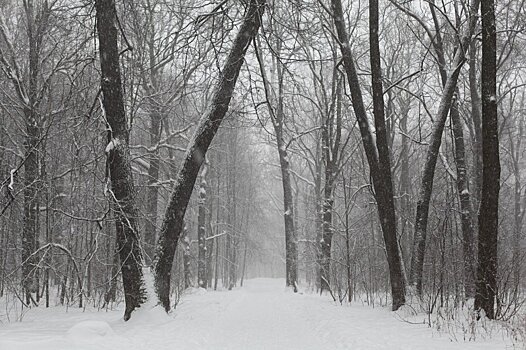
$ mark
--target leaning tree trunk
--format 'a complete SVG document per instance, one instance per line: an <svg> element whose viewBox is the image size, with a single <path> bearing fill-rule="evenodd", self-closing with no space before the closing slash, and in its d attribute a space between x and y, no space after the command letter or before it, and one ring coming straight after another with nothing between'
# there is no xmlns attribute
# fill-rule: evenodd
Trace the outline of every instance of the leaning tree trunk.
<svg viewBox="0 0 526 350"><path fill-rule="evenodd" d="M128 320L132 312L145 301L146 296L142 272L142 255L137 222L138 212L135 201L135 192L132 175L129 146L129 134L125 112L119 63L117 15L116 15L115 0L96 0L95 4L102 76L101 85L103 99L102 103L108 129L107 162L111 184L110 194L115 212L117 239L125 298L125 307L124 320Z"/></svg>
<svg viewBox="0 0 526 350"><path fill-rule="evenodd" d="M465 294L468 298L474 296L475 261L474 256L474 230L473 226L471 197L468 184L463 128L459 111L459 103L458 98L460 95L457 87L452 99L449 113L453 127L454 143L454 156L457 172L456 182L460 205L460 213L463 238L463 257L464 265L463 269ZM437 58L440 76L444 88L447 83L447 79L448 75L446 69L443 40L440 31L441 26L433 3L429 4L435 28L435 37L429 39L434 40L434 46ZM469 43L470 49L474 43Z"/></svg>
<svg viewBox="0 0 526 350"><path fill-rule="evenodd" d="M497 62L496 57L496 34L494 0L484 0L481 7L482 27L482 65L481 74L482 96L482 180L481 201L478 220L479 220L478 264L475 303L475 310L483 310L488 318L492 319L496 317L494 307L497 290L497 265L498 207L500 184L500 170L496 83Z"/></svg>
<svg viewBox="0 0 526 350"><path fill-rule="evenodd" d="M377 109L375 113L375 125L378 131L376 146L369 124L360 86L359 80L349 42L341 1L337 0L332 0L333 17L342 53L342 58L350 89L353 107L358 123L375 191L379 217L386 249L393 302L392 309L396 310L405 303L405 286L402 268L401 257L397 240L396 225L390 163L384 117ZM382 92L378 90L381 83L379 64L380 56L378 45L378 1L372 0L370 4L371 59L372 71L376 71L373 81L375 101L382 98ZM381 155L380 160L377 151L377 146Z"/></svg>
<svg viewBox="0 0 526 350"><path fill-rule="evenodd" d="M477 12L480 0L473 0L470 6L470 13L469 26L466 32L462 38L452 63L453 71L447 79L445 83L438 110L433 126L430 143L427 151L425 164L423 169L416 212L413 249L410 272L410 283L415 286L418 294L422 295L422 281L425 250L429 212L429 208L433 187L435 169L441 144L443 131L450 109L453 97L456 90L457 83L461 68L465 61L465 52L469 45L477 23Z"/></svg>
<svg viewBox="0 0 526 350"><path fill-rule="evenodd" d="M214 94L210 111L200 122L189 146L178 175L178 181L171 196L160 231L159 236L155 266L155 286L158 299L166 311L170 311L170 278L173 261L179 237L181 233L185 212L200 168L204 160L205 154L227 111L244 58L247 49L259 29L262 14L264 10L265 0L251 0L248 6L243 23L236 37L222 72L221 78Z"/></svg>

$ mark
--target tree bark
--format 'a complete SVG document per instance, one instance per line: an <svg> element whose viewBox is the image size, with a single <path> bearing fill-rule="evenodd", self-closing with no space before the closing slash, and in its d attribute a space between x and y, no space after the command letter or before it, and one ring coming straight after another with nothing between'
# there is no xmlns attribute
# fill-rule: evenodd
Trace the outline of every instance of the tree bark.
<svg viewBox="0 0 526 350"><path fill-rule="evenodd" d="M129 132L125 112L119 62L117 17L116 16L115 0L96 0L95 4L102 76L101 81L102 94L103 98L102 102L108 129L108 144L106 148L107 158L107 167L111 181L111 195L113 202L113 207L115 211L117 239L125 298L125 307L124 320L129 320L132 312L145 301L146 296L142 272L142 254L137 222L138 212L135 201L135 191L133 182L129 146Z"/></svg>
<svg viewBox="0 0 526 350"><path fill-rule="evenodd" d="M483 310L488 318L494 319L496 315L494 307L497 290L497 265L498 207L500 185L500 169L498 123L497 110L496 85L497 62L496 57L496 41L495 8L494 0L484 0L481 7L482 27L482 65L481 74L482 96L482 180L481 201L478 220L479 222L478 262L475 304L475 310L479 311Z"/></svg>
<svg viewBox="0 0 526 350"><path fill-rule="evenodd" d="M177 244L182 228L184 215L200 168L207 150L221 123L227 111L244 58L247 48L259 29L262 14L264 10L265 0L251 0L248 6L243 23L237 35L222 72L221 78L214 94L210 111L200 122L190 144L179 172L178 181L172 193L159 234L155 267L155 285L158 299L166 311L170 311L170 274Z"/></svg>

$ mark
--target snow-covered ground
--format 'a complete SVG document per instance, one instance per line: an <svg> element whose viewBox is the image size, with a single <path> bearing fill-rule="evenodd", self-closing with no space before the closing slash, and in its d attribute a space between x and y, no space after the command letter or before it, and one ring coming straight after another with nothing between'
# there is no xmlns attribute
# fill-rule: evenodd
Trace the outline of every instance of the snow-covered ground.
<svg viewBox="0 0 526 350"><path fill-rule="evenodd" d="M478 349L511 349L511 342L500 336L474 342L453 342L447 334L441 334L425 325L400 321L400 316L384 308L373 308L354 304L349 307L333 303L325 297L308 294L294 294L283 287L283 280L257 279L247 281L245 287L230 291L214 291L194 290L183 297L176 310L168 316L158 309L142 310L132 315L132 319L126 323L122 321L122 312L118 310L108 312L84 311L72 308L67 311L61 308L39 308L28 311L22 322L5 323L0 325L0 350L7 350L73 350L95 349L127 350L138 349L152 350L175 349L181 350L218 349L269 349L305 350L368 349Z"/></svg>

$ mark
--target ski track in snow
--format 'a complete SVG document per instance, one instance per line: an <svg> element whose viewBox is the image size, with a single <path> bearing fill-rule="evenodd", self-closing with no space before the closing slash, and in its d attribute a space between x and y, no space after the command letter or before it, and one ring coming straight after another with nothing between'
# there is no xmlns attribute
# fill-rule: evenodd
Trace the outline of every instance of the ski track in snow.
<svg viewBox="0 0 526 350"><path fill-rule="evenodd" d="M424 325L409 324L396 319L395 314L384 308L374 308L358 305L340 306L323 297L307 294L294 294L283 287L285 281L270 279L247 280L245 287L229 291L209 292L195 289L183 297L176 310L168 316L159 308L147 310L143 309L133 314L131 320L126 323L122 320L122 311L86 311L70 308L67 314L63 308L32 309L21 323L0 324L0 350L86 350L129 350L200 349L235 350L239 349L262 350L286 349L291 350L387 349L394 350L427 349L507 349L509 345L499 338L481 342L453 342L445 335L441 335Z"/></svg>

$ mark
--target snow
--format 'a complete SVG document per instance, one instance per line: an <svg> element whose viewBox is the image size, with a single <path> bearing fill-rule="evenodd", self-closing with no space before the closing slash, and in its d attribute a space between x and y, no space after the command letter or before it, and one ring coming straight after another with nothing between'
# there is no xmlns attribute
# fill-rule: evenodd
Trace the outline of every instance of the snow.
<svg viewBox="0 0 526 350"><path fill-rule="evenodd" d="M105 153L107 154L111 152L114 149L120 144L120 142L118 138L112 138L110 142L107 145L105 149Z"/></svg>
<svg viewBox="0 0 526 350"><path fill-rule="evenodd" d="M173 312L167 316L159 307L143 307L127 322L122 321L122 310L101 312L87 310L55 308L38 308L30 310L25 316L23 322L0 325L0 349L5 350L37 349L41 350L90 349L112 350L137 349L230 349L288 349L320 350L329 349L405 349L468 349L507 349L511 345L500 337L474 342L453 341L445 334L441 334L424 324L404 322L400 320L401 314L391 312L386 308L374 308L357 303L347 306L332 302L327 296L292 292L284 287L284 281L279 279L257 279L246 281L246 286L229 291L207 291L203 289L189 289Z"/></svg>

